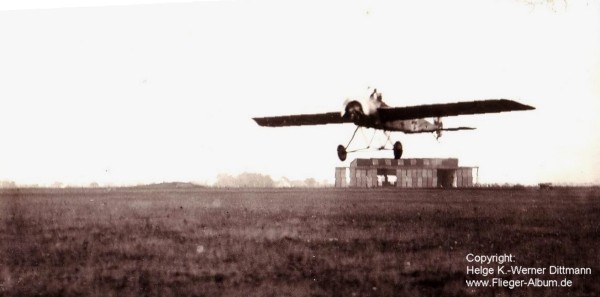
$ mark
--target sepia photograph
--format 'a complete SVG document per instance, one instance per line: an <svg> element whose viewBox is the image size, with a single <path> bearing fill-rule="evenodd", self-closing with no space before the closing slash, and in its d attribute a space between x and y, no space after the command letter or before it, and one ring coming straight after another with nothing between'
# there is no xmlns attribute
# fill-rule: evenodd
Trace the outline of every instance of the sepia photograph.
<svg viewBox="0 0 600 297"><path fill-rule="evenodd" d="M599 297L600 293L600 0L406 0L306 1L242 0L8 0L0 3L0 296L547 296Z"/></svg>

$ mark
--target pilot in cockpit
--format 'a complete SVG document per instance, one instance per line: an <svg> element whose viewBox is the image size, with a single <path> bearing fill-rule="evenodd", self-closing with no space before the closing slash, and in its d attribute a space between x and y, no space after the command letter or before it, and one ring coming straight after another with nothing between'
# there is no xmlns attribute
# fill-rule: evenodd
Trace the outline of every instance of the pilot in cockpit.
<svg viewBox="0 0 600 297"><path fill-rule="evenodd" d="M373 90L371 94L370 95L370 101L375 103L375 106L377 106L377 108L384 107L388 107L388 105L383 102L382 99L382 94L381 92L377 92L377 88L373 88Z"/></svg>
<svg viewBox="0 0 600 297"><path fill-rule="evenodd" d="M373 100L378 100L376 101L381 102L382 100L382 95L379 91L378 93L376 88L374 88L372 94L371 92L370 99Z"/></svg>

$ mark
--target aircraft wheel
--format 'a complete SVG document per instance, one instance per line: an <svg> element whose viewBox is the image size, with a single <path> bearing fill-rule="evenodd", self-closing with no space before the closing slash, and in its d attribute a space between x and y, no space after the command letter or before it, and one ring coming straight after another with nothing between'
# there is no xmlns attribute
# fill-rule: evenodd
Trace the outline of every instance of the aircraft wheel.
<svg viewBox="0 0 600 297"><path fill-rule="evenodd" d="M394 143L393 147L394 159L400 159L402 155L403 151L403 148L401 142L398 141Z"/></svg>
<svg viewBox="0 0 600 297"><path fill-rule="evenodd" d="M347 152L344 146L342 145L338 145L337 149L337 153L339 158L341 161L345 161L347 157Z"/></svg>

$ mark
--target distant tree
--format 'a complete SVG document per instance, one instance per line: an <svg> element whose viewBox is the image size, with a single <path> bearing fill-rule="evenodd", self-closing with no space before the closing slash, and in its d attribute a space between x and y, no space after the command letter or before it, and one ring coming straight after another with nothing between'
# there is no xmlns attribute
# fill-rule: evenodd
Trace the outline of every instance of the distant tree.
<svg viewBox="0 0 600 297"><path fill-rule="evenodd" d="M286 177L282 177L280 181L276 183L278 185L276 186L285 187L305 187L305 182L301 180L293 180Z"/></svg>
<svg viewBox="0 0 600 297"><path fill-rule="evenodd" d="M54 182L51 186L51 187L56 188L61 188L63 187L63 183L59 182Z"/></svg>
<svg viewBox="0 0 600 297"><path fill-rule="evenodd" d="M275 186L280 187L327 187L332 186L329 182L329 181L325 179L321 181L319 181L314 178L310 177L303 180L292 180L286 177L282 177L281 179L275 182Z"/></svg>
<svg viewBox="0 0 600 297"><path fill-rule="evenodd" d="M317 182L314 178L310 177L312 178L308 178L304 180L304 185L307 187L315 187L319 184Z"/></svg>
<svg viewBox="0 0 600 297"><path fill-rule="evenodd" d="M237 178L238 186L241 187L273 187L275 183L269 175L264 175L256 173L245 173L240 174Z"/></svg>
<svg viewBox="0 0 600 297"><path fill-rule="evenodd" d="M236 179L232 176L227 174L220 174L217 176L217 180L215 184L216 187L237 187L236 183Z"/></svg>
<svg viewBox="0 0 600 297"><path fill-rule="evenodd" d="M285 188L293 186L292 185L292 181L286 177L282 177L279 181L277 181L275 186L280 187L285 187Z"/></svg>
<svg viewBox="0 0 600 297"><path fill-rule="evenodd" d="M96 182L93 182L89 184L89 187L92 188L98 188L99 186L100 185Z"/></svg>
<svg viewBox="0 0 600 297"><path fill-rule="evenodd" d="M16 183L13 181L0 181L0 188L13 188L17 187Z"/></svg>
<svg viewBox="0 0 600 297"><path fill-rule="evenodd" d="M274 187L275 183L272 178L268 175L264 175L256 173L250 173L244 172L236 177L226 174L220 174L217 176L217 180L214 185L217 187Z"/></svg>

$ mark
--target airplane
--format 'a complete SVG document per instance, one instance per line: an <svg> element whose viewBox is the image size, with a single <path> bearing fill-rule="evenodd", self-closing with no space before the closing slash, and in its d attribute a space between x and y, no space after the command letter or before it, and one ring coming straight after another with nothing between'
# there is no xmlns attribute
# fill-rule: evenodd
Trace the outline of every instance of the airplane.
<svg viewBox="0 0 600 297"><path fill-rule="evenodd" d="M464 127L443 128L441 117L450 116L532 110L536 108L512 100L504 99L496 99L450 103L399 107L392 107L383 102L381 93L374 88L369 88L370 95L360 99L345 99L342 112L331 112L311 114L302 114L268 117L259 117L253 118L258 125L268 127L316 125L353 123L357 126L350 140L346 146L340 144L337 148L338 159L345 161L349 153L359 150L347 151L359 128L372 128L376 130L383 130L387 138L386 142L379 150L389 149L385 145L391 144L390 132L402 132L407 134L424 133L435 133L437 138L441 137L443 131L473 130L476 128ZM400 159L403 152L401 141L396 141L392 146L393 154L395 159ZM428 117L434 117L433 123L423 119ZM370 149L370 145L365 149Z"/></svg>

